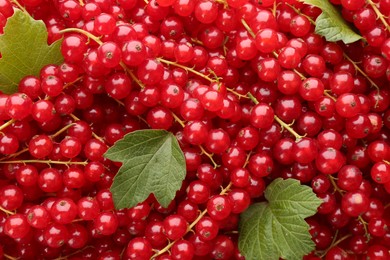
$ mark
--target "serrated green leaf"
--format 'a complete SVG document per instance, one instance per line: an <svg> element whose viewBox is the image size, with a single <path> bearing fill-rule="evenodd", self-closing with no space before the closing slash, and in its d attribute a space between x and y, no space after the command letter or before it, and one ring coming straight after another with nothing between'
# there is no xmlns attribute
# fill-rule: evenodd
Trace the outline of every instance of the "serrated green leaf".
<svg viewBox="0 0 390 260"><path fill-rule="evenodd" d="M315 214L317 207L322 203L312 191L310 187L300 184L298 180L290 179L284 180L280 178L273 181L267 188L265 192L265 198L269 201L253 204L241 216L239 230L239 248L241 252L247 260L255 259L258 260L278 260L279 258L293 260L300 259L314 249L315 245L311 238L308 225L304 219Z"/></svg>
<svg viewBox="0 0 390 260"><path fill-rule="evenodd" d="M327 41L335 42L340 40L347 44L360 40L362 37L351 29L347 22L343 18L337 9L327 0L302 0L300 1L306 4L315 6L321 9L322 13L317 17L316 22L315 31L316 33L325 37Z"/></svg>
<svg viewBox="0 0 390 260"><path fill-rule="evenodd" d="M34 75L38 76L42 67L48 64L60 64L63 60L60 49L61 40L54 42L50 47L47 43L47 30L43 21L34 20L31 16L15 8L14 14L8 20L4 29L4 34L0 36L0 52L3 56L0 60L0 91L8 94L16 92L20 80L27 75Z"/></svg>
<svg viewBox="0 0 390 260"><path fill-rule="evenodd" d="M149 195L153 193L157 200L163 207L167 207L174 198L177 191L181 188L182 182L186 175L186 168L184 155L180 148L175 136L170 132L163 130L140 130L125 135L124 138L118 141L105 153L105 157L113 161L122 162L122 165L114 179L111 189L115 206L118 209L132 207L145 200Z"/></svg>

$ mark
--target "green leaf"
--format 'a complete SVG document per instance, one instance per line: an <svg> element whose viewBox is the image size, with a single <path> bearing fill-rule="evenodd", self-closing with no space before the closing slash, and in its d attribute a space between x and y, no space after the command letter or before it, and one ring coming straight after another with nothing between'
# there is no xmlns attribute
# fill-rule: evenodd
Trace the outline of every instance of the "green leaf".
<svg viewBox="0 0 390 260"><path fill-rule="evenodd" d="M347 44L360 40L362 37L351 29L347 22L343 18L337 9L327 0L300 0L306 4L316 6L322 10L322 14L319 15L316 20L315 32L320 35L324 36L327 41L335 42L340 40Z"/></svg>
<svg viewBox="0 0 390 260"><path fill-rule="evenodd" d="M180 148L175 136L171 133L164 130L140 130L125 135L124 138L118 141L105 153L105 157L113 161L123 162L114 180L111 189L116 209L132 207L145 200L152 192L162 207L167 207L174 198L177 191L181 188L182 182L186 175L186 168L184 155Z"/></svg>
<svg viewBox="0 0 390 260"><path fill-rule="evenodd" d="M37 21L27 14L15 8L15 13L9 18L4 29L4 34L0 36L0 52L3 56L0 60L0 91L8 94L16 92L20 80L27 75L33 75L38 76L42 67L48 64L60 64L63 60L60 49L61 41L60 39L48 47L47 40L47 30L43 21Z"/></svg>
<svg viewBox="0 0 390 260"><path fill-rule="evenodd" d="M315 214L318 206L321 204L321 200L317 198L310 187L300 184L298 180L290 179L284 180L279 178L270 183L265 192L265 197L268 202L255 203L248 208L241 216L239 230L239 248L241 252L247 260L255 259L258 260L278 260L279 258L292 260L296 259L300 259L314 249L315 245L311 238L308 225L305 221L306 218Z"/></svg>

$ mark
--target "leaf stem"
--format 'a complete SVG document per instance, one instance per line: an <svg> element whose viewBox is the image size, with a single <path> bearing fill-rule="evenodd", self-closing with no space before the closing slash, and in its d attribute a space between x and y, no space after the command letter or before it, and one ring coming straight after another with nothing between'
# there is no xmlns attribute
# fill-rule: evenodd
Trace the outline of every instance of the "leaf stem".
<svg viewBox="0 0 390 260"><path fill-rule="evenodd" d="M186 234L191 231L194 226L207 214L207 209L204 209L195 220L189 225L185 234ZM161 255L169 250L178 240L175 240L171 242L166 246L162 249L156 252L151 258L152 259L156 258L157 256ZM219 195L225 195L230 189L232 185L232 183L229 183L220 193Z"/></svg>
<svg viewBox="0 0 390 260"><path fill-rule="evenodd" d="M4 130L4 129L13 124L16 120L15 119L11 119L9 120L0 126L0 131Z"/></svg>

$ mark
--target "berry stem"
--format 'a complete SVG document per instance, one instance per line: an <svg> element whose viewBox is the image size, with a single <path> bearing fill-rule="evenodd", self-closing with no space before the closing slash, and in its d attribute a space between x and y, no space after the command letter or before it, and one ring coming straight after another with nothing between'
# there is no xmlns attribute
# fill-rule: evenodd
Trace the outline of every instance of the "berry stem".
<svg viewBox="0 0 390 260"><path fill-rule="evenodd" d="M336 191L341 195L343 195L344 191L340 189L335 181L335 178L333 176L329 175L328 174L328 179L329 179L335 191Z"/></svg>
<svg viewBox="0 0 390 260"><path fill-rule="evenodd" d="M67 28L60 31L58 32L60 33L75 32L81 33L82 34L88 37L88 38L93 40L100 45L104 44L103 43L100 39L100 38L82 29L76 28Z"/></svg>
<svg viewBox="0 0 390 260"><path fill-rule="evenodd" d="M84 165L84 166L88 164L88 162L72 161L61 161L43 160L37 160L32 159L28 160L22 160L4 161L0 161L0 164L5 164L10 163L8 164L25 163L23 164L32 163L39 163L52 165L50 164L72 165Z"/></svg>
<svg viewBox="0 0 390 260"><path fill-rule="evenodd" d="M5 259L13 260L17 260L18 258L10 256L10 255L4 253L3 256L4 254Z"/></svg>
<svg viewBox="0 0 390 260"><path fill-rule="evenodd" d="M244 19L241 19L241 23L242 23L244 27L253 38L257 37L256 36L256 35Z"/></svg>
<svg viewBox="0 0 390 260"><path fill-rule="evenodd" d="M87 246L83 247L83 248L72 253L68 255L59 257L54 259L55 260L65 260L70 258L68 257L70 257L84 251L85 250L89 248L91 248L94 246Z"/></svg>
<svg viewBox="0 0 390 260"><path fill-rule="evenodd" d="M16 0L11 0L11 2L13 2L16 6L17 4L17 7L23 11L25 13L29 15L30 15L24 7Z"/></svg>
<svg viewBox="0 0 390 260"><path fill-rule="evenodd" d="M60 33L73 32L77 32L82 34L93 40L100 45L104 44L103 43L100 39L100 38L84 30L76 28L66 28L68 29L61 30ZM139 80L129 68L128 68L121 60L120 65L130 76L141 88L145 88L144 87L143 83L139 81Z"/></svg>
<svg viewBox="0 0 390 260"><path fill-rule="evenodd" d="M27 148L25 148L21 150L16 153L9 155L6 157L1 158L0 161L8 160L12 158L14 158L25 152L29 151L29 149Z"/></svg>
<svg viewBox="0 0 390 260"><path fill-rule="evenodd" d="M220 165L217 164L213 158L213 154L208 153L203 147L202 145L199 145L200 151L201 149L202 154L206 155L210 160L213 163L214 169L218 168Z"/></svg>
<svg viewBox="0 0 390 260"><path fill-rule="evenodd" d="M157 60L168 65L170 65L178 67L190 72L202 78L203 78L212 83L216 81L210 77L202 73L197 71L194 69L177 63L172 61L166 60L162 58L157 58Z"/></svg>
<svg viewBox="0 0 390 260"><path fill-rule="evenodd" d="M104 143L104 139L97 135L96 133L92 132L92 136L100 141ZM70 114L71 117L76 121L80 121L80 119L76 116L74 114Z"/></svg>
<svg viewBox="0 0 390 260"><path fill-rule="evenodd" d="M202 153L203 154L207 156L213 164L214 168L218 168L219 166L215 161L213 158L213 154L208 153L201 145L198 145L198 146L200 149ZM184 129L185 126L185 122L179 118L176 114L172 112L172 116L174 117L175 121L179 123Z"/></svg>
<svg viewBox="0 0 390 260"><path fill-rule="evenodd" d="M369 224L361 217L363 216L358 216L358 220L363 224L363 229L364 227L366 237L367 237L369 240L370 236L367 225Z"/></svg>
<svg viewBox="0 0 390 260"><path fill-rule="evenodd" d="M4 209L4 208L0 206L0 211L2 211L8 215L14 215L15 213L6 209Z"/></svg>
<svg viewBox="0 0 390 260"><path fill-rule="evenodd" d="M75 123L71 123L71 124L65 126L61 129L49 137L51 137L51 139L53 139L69 129L71 127L74 125L75 125Z"/></svg>
<svg viewBox="0 0 390 260"><path fill-rule="evenodd" d="M16 121L15 119L11 119L9 120L0 126L0 131L4 130L6 128L12 124Z"/></svg>
<svg viewBox="0 0 390 260"><path fill-rule="evenodd" d="M253 31L244 19L241 19L241 21L244 27L253 38L255 38L255 33ZM292 70L303 80L307 79L302 73L295 69ZM336 99L326 91L324 91L324 95L329 97L330 98L335 101ZM273 51L272 53L276 59L279 55L278 54L276 51Z"/></svg>
<svg viewBox="0 0 390 260"><path fill-rule="evenodd" d="M277 121L280 124L282 128L287 130L289 132L295 137L296 141L297 142L303 138L305 136L299 135L292 127L291 129L291 125L286 123L277 116L275 114L274 118L276 122Z"/></svg>
<svg viewBox="0 0 390 260"><path fill-rule="evenodd" d="M368 80L371 85L379 91L379 86L364 72L356 63L356 62L351 59L348 55L344 53L344 55L343 53L345 59L346 59L353 64L353 65L356 70L357 71L364 77Z"/></svg>
<svg viewBox="0 0 390 260"><path fill-rule="evenodd" d="M328 97L334 101L338 100L328 92L330 92L330 90L329 90L324 90L324 95Z"/></svg>
<svg viewBox="0 0 390 260"><path fill-rule="evenodd" d="M390 27L388 23L387 24L386 20L384 16L380 11L376 5L372 0L367 0L367 2L372 8L376 14L377 16L381 21L387 30L389 33L390 31Z"/></svg>
<svg viewBox="0 0 390 260"><path fill-rule="evenodd" d="M194 226L202 219L207 212L207 209L204 209L195 220L189 225L185 234L186 234L191 231ZM151 258L151 259L155 259L157 256L161 255L169 250L179 239L171 242L165 247L162 249L156 252ZM220 195L223 195L227 193L230 189L232 185L232 183L229 183L220 193Z"/></svg>
<svg viewBox="0 0 390 260"><path fill-rule="evenodd" d="M355 69L357 71L364 77L367 79L372 86L379 90L379 88L377 84L358 66L355 61L354 61L345 53L343 53L344 58L351 62ZM287 5L293 9L296 13L304 16L315 26L316 24L314 20L310 17L304 14L299 10L293 6L287 3L285 4ZM329 95L328 97L330 97Z"/></svg>
<svg viewBox="0 0 390 260"><path fill-rule="evenodd" d="M132 70L127 67L123 61L122 62L121 60L120 65L124 70L125 71L128 73L133 80L133 81L137 83L141 88L142 90L145 87L143 83L135 76Z"/></svg>
<svg viewBox="0 0 390 260"><path fill-rule="evenodd" d="M304 136L298 134L291 126L291 124L288 124L286 123L277 116L275 114L274 119L274 120L278 122L282 128L287 130L289 132L295 137L296 141L297 141L301 140ZM253 102L253 103L258 104L260 103L258 101L249 91L247 95Z"/></svg>
<svg viewBox="0 0 390 260"><path fill-rule="evenodd" d="M323 254L320 255L320 258L323 259L326 255L330 249L339 244L345 240L352 236L352 234L349 234L344 236L336 241L338 233L338 229L335 234L335 237L330 245L323 253Z"/></svg>
<svg viewBox="0 0 390 260"><path fill-rule="evenodd" d="M193 68L188 67L177 63L172 61L166 60L162 58L157 58L158 61L165 64L175 66L181 68L194 74L210 82L211 83L219 83L219 79L215 74L212 70L208 71L212 74L214 74L217 79L214 79L209 76L197 71ZM227 90L235 95L239 98L247 98L246 96L241 94L230 88L226 88Z"/></svg>
<svg viewBox="0 0 390 260"><path fill-rule="evenodd" d="M179 118L176 114L172 112L172 116L174 117L175 121L179 123L184 129L185 126L185 122Z"/></svg>

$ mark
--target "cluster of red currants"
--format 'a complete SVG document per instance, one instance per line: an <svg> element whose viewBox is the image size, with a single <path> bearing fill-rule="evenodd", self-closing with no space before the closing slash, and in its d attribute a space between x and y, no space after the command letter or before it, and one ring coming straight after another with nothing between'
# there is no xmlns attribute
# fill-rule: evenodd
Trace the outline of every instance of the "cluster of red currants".
<svg viewBox="0 0 390 260"><path fill-rule="evenodd" d="M386 18L390 13L390 0L382 0L378 3L367 0L330 0L333 4L342 6L343 17L359 29L365 39L351 44L329 42L314 32L315 20L321 13L321 9L293 0L85 0L20 0L17 4L24 7L35 19L42 19L47 27L49 44L63 37L61 48L64 61L61 65L46 65L37 76L27 76L19 82L17 94L0 94L0 154L0 259L159 259L244 259L237 246L239 215L255 202L262 201L265 188L274 178L293 178L310 187L323 202L315 215L307 220L316 249L304 259L390 259L390 89L390 27ZM130 209L115 209L110 188L119 165L103 157L106 150L127 133L147 128L168 130L176 135L185 157L187 176L175 198L166 209L152 196ZM13 13L16 1L0 0L0 29Z"/></svg>

